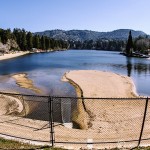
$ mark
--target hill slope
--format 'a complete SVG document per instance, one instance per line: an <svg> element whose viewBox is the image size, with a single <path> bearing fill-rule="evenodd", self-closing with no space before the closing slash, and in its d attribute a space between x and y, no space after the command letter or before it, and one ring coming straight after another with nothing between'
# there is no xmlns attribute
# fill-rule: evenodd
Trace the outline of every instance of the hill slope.
<svg viewBox="0 0 150 150"><path fill-rule="evenodd" d="M94 40L94 41L98 39L116 39L125 40L129 37L128 36L130 29L117 29L119 30L115 30L111 32L99 32L87 30L67 30L69 31L61 30L48 30L41 32L36 32L33 34L37 34L41 36L44 35L42 36L47 36L51 38L64 40L77 41ZM144 36L147 34L141 31L130 30L132 31L132 35L134 39L135 38L139 36Z"/></svg>

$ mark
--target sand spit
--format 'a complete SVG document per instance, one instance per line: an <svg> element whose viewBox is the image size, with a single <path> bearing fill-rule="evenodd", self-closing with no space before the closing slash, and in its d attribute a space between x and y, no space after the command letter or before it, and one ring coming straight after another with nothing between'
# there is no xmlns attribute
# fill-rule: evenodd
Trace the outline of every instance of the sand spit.
<svg viewBox="0 0 150 150"><path fill-rule="evenodd" d="M93 70L80 70L78 71L71 71L65 74L64 77L67 80L73 82L80 87L80 88L83 92L83 96L86 97L97 97L108 98L127 97L137 97L137 95L135 92L133 81L132 82L131 78L110 72L97 71Z"/></svg>
<svg viewBox="0 0 150 150"><path fill-rule="evenodd" d="M128 77L122 76L114 73L98 71L94 71L90 70L86 71L85 70L81 70L79 71L71 71L65 74L63 78L64 82L68 80L73 86L75 86L77 94L80 97L90 97L95 98L93 97L99 98L97 97L107 98L111 98L128 97L132 98L137 96L135 92L134 87L132 80ZM78 124L81 129L87 129L93 127L93 120L95 120L96 116L99 115L99 110L102 109L101 106L97 100L91 100L93 99L88 100L84 100L84 98L80 99L78 99L77 105L77 109L73 115L73 121Z"/></svg>
<svg viewBox="0 0 150 150"><path fill-rule="evenodd" d="M23 73L18 74L12 75L12 79L13 77L16 81L16 85L17 83L20 87L24 88L29 89L36 93L41 93L41 90L35 86L34 85L32 80L28 79L27 74Z"/></svg>

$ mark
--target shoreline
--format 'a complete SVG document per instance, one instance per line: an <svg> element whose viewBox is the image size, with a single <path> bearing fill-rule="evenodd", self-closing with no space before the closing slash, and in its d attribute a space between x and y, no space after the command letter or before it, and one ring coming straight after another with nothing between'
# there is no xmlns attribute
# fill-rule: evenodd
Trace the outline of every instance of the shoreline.
<svg viewBox="0 0 150 150"><path fill-rule="evenodd" d="M29 51L23 52L22 51L20 52L15 53L11 54L13 53L1 55L0 57L0 61L3 60L5 60L17 57L25 55L31 53Z"/></svg>
<svg viewBox="0 0 150 150"><path fill-rule="evenodd" d="M62 81L67 82L68 82L72 85L74 86L77 96L79 99L77 101L77 106L72 115L72 123L77 127L81 129L88 129L86 125L84 124L87 124L87 119L85 119L87 115L87 114L84 103L83 98L83 91L79 85L71 79L69 78L67 78L67 74L66 72L62 78Z"/></svg>
<svg viewBox="0 0 150 150"><path fill-rule="evenodd" d="M61 81L65 82L69 82L72 86L73 84L73 86L75 89L77 96L78 97L83 97L83 91L79 85L75 82L69 78L67 77L67 73L68 73L70 72L66 72L63 76L61 80Z"/></svg>
<svg viewBox="0 0 150 150"><path fill-rule="evenodd" d="M13 53L6 54L2 55L0 55L0 61L3 60L5 60L17 57L22 56L28 54L44 53L48 53L60 51L65 51L69 49L59 49L61 50L57 49L50 49L52 50L44 51L36 51L38 52L32 51L21 51Z"/></svg>

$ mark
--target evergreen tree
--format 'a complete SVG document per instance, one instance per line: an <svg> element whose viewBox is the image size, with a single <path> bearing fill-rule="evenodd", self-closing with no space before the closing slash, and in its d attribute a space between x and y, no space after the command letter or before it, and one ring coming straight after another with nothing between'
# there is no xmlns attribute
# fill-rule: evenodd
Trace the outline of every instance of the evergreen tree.
<svg viewBox="0 0 150 150"><path fill-rule="evenodd" d="M53 49L54 49L54 39L50 39L50 48Z"/></svg>
<svg viewBox="0 0 150 150"><path fill-rule="evenodd" d="M50 40L47 36L45 39L45 45L47 51L50 47Z"/></svg>
<svg viewBox="0 0 150 150"><path fill-rule="evenodd" d="M40 39L38 35L35 35L33 38L33 47L38 49L39 47L40 49Z"/></svg>
<svg viewBox="0 0 150 150"><path fill-rule="evenodd" d="M33 48L33 40L32 33L30 32L28 32L26 37L27 43L27 49L30 50Z"/></svg>
<svg viewBox="0 0 150 150"><path fill-rule="evenodd" d="M68 42L66 41L61 41L62 43L62 49L67 49L69 46Z"/></svg>
<svg viewBox="0 0 150 150"><path fill-rule="evenodd" d="M15 36L16 41L20 48L21 48L21 46L22 40L21 42L22 35L22 31L19 29L15 28L13 31L13 35Z"/></svg>
<svg viewBox="0 0 150 150"><path fill-rule="evenodd" d="M27 43L26 36L26 32L23 28L22 30L21 43L21 48L20 46L21 50L27 50Z"/></svg>
<svg viewBox="0 0 150 150"><path fill-rule="evenodd" d="M45 45L45 37L43 35L41 38L41 49L45 50L46 46Z"/></svg>
<svg viewBox="0 0 150 150"><path fill-rule="evenodd" d="M4 31L4 43L7 43L8 39L12 38L11 37L11 31L12 30L8 29Z"/></svg>
<svg viewBox="0 0 150 150"><path fill-rule="evenodd" d="M61 40L56 40L55 45L56 49L60 49L62 47L61 42Z"/></svg>
<svg viewBox="0 0 150 150"><path fill-rule="evenodd" d="M3 44L6 44L8 39L12 38L11 37L11 30L9 29L5 30L1 29L0 32L1 40Z"/></svg>
<svg viewBox="0 0 150 150"><path fill-rule="evenodd" d="M127 56L131 56L132 55L133 47L133 42L132 37L131 30L130 30L127 43L126 48L126 52Z"/></svg>
<svg viewBox="0 0 150 150"><path fill-rule="evenodd" d="M17 43L17 40L14 34L12 32L11 35L11 39L15 40Z"/></svg>

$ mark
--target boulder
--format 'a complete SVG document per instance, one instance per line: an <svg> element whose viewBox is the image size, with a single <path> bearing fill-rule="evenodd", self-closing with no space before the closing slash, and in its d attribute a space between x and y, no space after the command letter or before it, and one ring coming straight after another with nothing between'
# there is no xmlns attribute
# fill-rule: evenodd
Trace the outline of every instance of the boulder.
<svg viewBox="0 0 150 150"><path fill-rule="evenodd" d="M15 40L11 39L8 39L7 43L5 44L4 44L0 42L0 52L8 53L8 52L12 50L17 50L15 49L19 50L20 49L18 45Z"/></svg>

